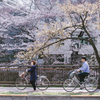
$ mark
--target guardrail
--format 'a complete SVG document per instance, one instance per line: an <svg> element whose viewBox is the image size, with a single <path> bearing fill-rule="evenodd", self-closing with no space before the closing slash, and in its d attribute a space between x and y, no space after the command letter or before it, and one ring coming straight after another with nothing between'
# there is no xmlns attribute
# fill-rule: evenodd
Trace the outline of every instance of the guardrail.
<svg viewBox="0 0 100 100"><path fill-rule="evenodd" d="M72 70L79 68L79 66L67 65L54 65L56 66L52 65L54 66L48 65L43 66L45 65L41 66L38 66L37 70L37 74L39 75L43 75L47 76L47 77L49 80L51 84L62 84L64 80L68 78L68 73L71 69ZM0 83L3 84L14 84L19 75L20 70L21 71L23 72L27 69L25 68L0 68ZM98 72L98 67L94 66L90 66L90 75L97 77L98 77L99 73Z"/></svg>

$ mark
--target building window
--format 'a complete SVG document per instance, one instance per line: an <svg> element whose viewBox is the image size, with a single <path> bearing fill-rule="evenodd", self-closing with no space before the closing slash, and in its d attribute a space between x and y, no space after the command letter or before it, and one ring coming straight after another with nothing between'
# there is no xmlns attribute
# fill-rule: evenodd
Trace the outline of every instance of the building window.
<svg viewBox="0 0 100 100"><path fill-rule="evenodd" d="M84 40L80 40L80 44L81 42L84 46L84 44L89 45L90 45L90 43ZM95 43L96 40L94 39L96 38L92 38L93 42ZM88 39L88 37L84 37L87 39Z"/></svg>
<svg viewBox="0 0 100 100"><path fill-rule="evenodd" d="M64 45L64 41L61 41L61 45Z"/></svg>
<svg viewBox="0 0 100 100"><path fill-rule="evenodd" d="M84 44L82 45L87 44L88 46L89 43L88 42L84 40L80 40L80 43ZM87 38L86 36L85 38Z"/></svg>

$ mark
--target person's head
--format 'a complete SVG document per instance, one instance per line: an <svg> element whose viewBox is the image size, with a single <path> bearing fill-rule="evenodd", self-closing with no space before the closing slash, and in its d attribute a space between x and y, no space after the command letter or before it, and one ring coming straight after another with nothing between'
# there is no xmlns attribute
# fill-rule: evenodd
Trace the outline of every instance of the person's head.
<svg viewBox="0 0 100 100"><path fill-rule="evenodd" d="M31 61L31 65L36 65L36 61L32 60L34 61Z"/></svg>
<svg viewBox="0 0 100 100"><path fill-rule="evenodd" d="M86 60L86 57L84 55L81 60L83 62L87 61Z"/></svg>

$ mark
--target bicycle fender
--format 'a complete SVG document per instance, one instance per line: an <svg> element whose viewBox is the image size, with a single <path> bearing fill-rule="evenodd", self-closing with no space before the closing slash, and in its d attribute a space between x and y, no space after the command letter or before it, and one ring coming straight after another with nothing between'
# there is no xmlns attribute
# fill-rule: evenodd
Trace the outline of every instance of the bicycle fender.
<svg viewBox="0 0 100 100"><path fill-rule="evenodd" d="M40 76L40 78L47 78L47 76Z"/></svg>

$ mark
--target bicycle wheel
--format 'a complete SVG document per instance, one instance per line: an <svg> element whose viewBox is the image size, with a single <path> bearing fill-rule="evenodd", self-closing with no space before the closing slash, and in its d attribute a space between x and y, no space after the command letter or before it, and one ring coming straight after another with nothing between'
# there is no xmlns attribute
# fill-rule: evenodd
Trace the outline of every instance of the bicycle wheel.
<svg viewBox="0 0 100 100"><path fill-rule="evenodd" d="M85 88L88 92L92 92L96 91L98 86L98 82L95 78L91 77L90 77L86 79L85 80Z"/></svg>
<svg viewBox="0 0 100 100"><path fill-rule="evenodd" d="M42 78L38 78L36 82L36 85L38 89L42 91L47 89L49 85L49 80L47 78L41 77Z"/></svg>
<svg viewBox="0 0 100 100"><path fill-rule="evenodd" d="M24 90L26 87L28 83L26 79L26 78L19 77L19 79L18 77L15 83L16 87L20 90Z"/></svg>
<svg viewBox="0 0 100 100"><path fill-rule="evenodd" d="M71 92L75 90L76 88L76 82L72 79L66 79L63 84L63 89L68 92Z"/></svg>

